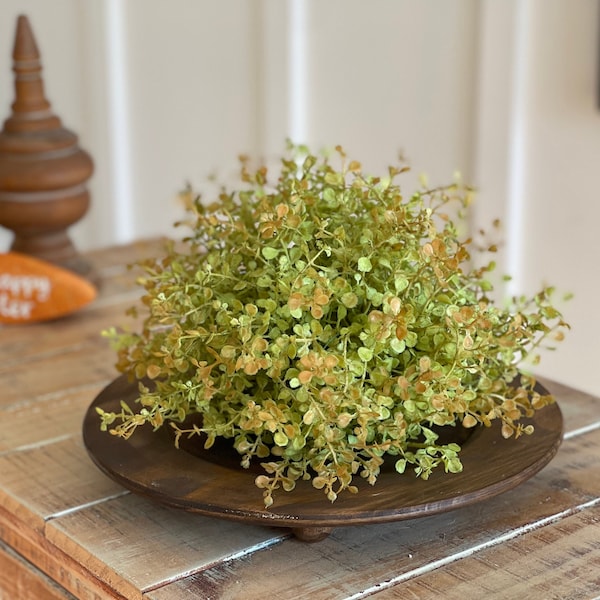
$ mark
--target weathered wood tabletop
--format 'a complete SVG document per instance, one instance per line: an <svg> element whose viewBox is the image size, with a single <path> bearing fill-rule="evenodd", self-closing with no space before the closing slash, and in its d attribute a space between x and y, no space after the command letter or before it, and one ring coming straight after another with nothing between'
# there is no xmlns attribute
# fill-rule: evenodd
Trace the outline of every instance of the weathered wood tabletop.
<svg viewBox="0 0 600 600"><path fill-rule="evenodd" d="M293 538L288 531L213 519L160 506L128 492L101 473L90 460L82 443L81 428L85 411L101 389L116 377L114 354L99 332L109 326L129 323L124 311L140 294L127 263L157 252L157 242L145 242L89 254L102 282L98 300L76 314L44 324L1 327L0 333L0 600L79 598L116 598L158 600L189 598L357 599L365 597L464 600L483 598L600 599L600 399L555 383L543 381L556 396L565 418L565 439L554 460L538 474L514 490L469 507L411 521L336 529L327 539L310 545Z"/></svg>

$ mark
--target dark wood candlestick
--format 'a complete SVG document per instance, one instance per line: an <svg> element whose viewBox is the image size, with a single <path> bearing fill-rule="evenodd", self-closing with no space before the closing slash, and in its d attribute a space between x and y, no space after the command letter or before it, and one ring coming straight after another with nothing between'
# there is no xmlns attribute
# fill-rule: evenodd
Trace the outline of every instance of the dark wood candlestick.
<svg viewBox="0 0 600 600"><path fill-rule="evenodd" d="M0 224L14 232L11 250L35 256L89 277L91 267L79 256L67 232L69 227L83 217L89 208L90 198L85 184L93 172L92 158L79 147L77 135L62 126L61 120L53 113L44 93L39 52L27 16L18 16L13 55L13 68L15 75L15 99L12 105L12 114L4 123L0 136Z"/></svg>

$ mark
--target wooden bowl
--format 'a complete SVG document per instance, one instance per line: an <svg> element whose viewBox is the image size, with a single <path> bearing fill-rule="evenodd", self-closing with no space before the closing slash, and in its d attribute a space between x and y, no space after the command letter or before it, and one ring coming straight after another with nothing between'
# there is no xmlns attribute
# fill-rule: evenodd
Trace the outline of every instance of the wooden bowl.
<svg viewBox="0 0 600 600"><path fill-rule="evenodd" d="M521 422L535 426L535 434L507 440L501 438L500 423L475 429L462 444L461 460L465 469L459 474L445 474L442 468L435 470L426 482L409 472L400 475L391 468L382 470L374 487L357 476L358 494L342 493L333 504L328 501L322 491L314 489L310 482L300 481L292 492L278 491L270 508L264 509L262 493L253 483L258 471L239 467L239 457L231 447L220 444L217 450L205 451L196 444L177 450L168 425L155 432L147 425L142 426L127 440L101 432L96 406L108 412L118 411L122 400L133 406L137 395L137 383L130 383L124 375L108 385L91 404L84 418L83 438L90 457L104 473L131 491L166 505L209 516L262 525L290 528L299 540L312 541L323 539L336 527L387 522L419 517L447 511L487 499L517 486L539 472L555 455L562 440L563 415L556 403L537 411L534 417Z"/></svg>

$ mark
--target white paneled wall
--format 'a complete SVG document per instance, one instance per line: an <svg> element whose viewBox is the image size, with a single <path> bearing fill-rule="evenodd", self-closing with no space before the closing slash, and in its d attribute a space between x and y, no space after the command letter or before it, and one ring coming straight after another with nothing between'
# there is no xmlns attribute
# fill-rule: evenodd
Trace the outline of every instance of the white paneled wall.
<svg viewBox="0 0 600 600"><path fill-rule="evenodd" d="M403 152L415 166L415 173L425 171L437 181L448 181L456 169L471 172L478 3L474 0L427 4L413 0L375 0L367 5L361 0L252 0L195 0L105 0L89 1L5 0L0 8L0 105L7 111L12 89L10 78L10 48L16 14L23 12L29 15L42 53L47 92L56 112L80 135L82 145L92 153L97 169L92 183L93 207L87 218L73 230L80 247L92 247L171 231L171 223L180 215L175 196L188 180L200 185L214 172L228 180L237 172L237 155L245 152L272 162L284 148L286 137L311 144L315 149L340 143L371 170L382 170Z"/></svg>
<svg viewBox="0 0 600 600"><path fill-rule="evenodd" d="M460 170L467 176L471 174L476 85L477 29L479 5L476 1L443 2L393 1L369 3L369 9L359 0L330 0L309 3L308 48L309 81L308 108L309 138L319 144L341 143L371 169L382 170L396 160L399 152L405 154L416 174L426 172L432 184L451 182L454 171Z"/></svg>
<svg viewBox="0 0 600 600"><path fill-rule="evenodd" d="M341 144L371 171L380 171L403 152L415 169L405 182L409 186L424 171L432 184L448 182L457 169L481 189L472 225L477 229L499 216L505 222L501 269L516 275L508 292L534 291L546 280L576 295L564 309L574 331L556 356L543 359L541 372L591 391L600 392L595 373L599 360L600 319L594 315L594 299L600 292L597 276L595 230L600 219L600 203L596 198L600 180L600 114L596 102L598 1L594 0L370 0L57 0L2 0L0 7L0 110L5 117L12 98L10 55L17 13L29 15L42 53L48 97L66 125L75 130L96 161L92 210L72 231L80 248L90 248L158 234L173 234L171 225L181 213L175 196L187 180L208 191L207 176L213 173L226 182L235 178L238 153L248 153L273 164L287 136L316 148ZM10 236L0 230L0 250L8 247Z"/></svg>
<svg viewBox="0 0 600 600"><path fill-rule="evenodd" d="M574 298L564 309L573 327L566 344L554 355L545 360L541 367L549 375L568 377L570 383L600 393L600 315L597 311L600 294L600 272L598 243L600 218L600 107L598 103L599 41L600 6L596 0L579 1L577 10L568 10L564 3L555 0L545 3L537 0L533 3L535 16L531 23L530 72L535 73L535 84L528 88L526 123L526 171L523 178L524 198L522 247L522 288L529 291L533 283L540 278L553 282L574 293Z"/></svg>
<svg viewBox="0 0 600 600"><path fill-rule="evenodd" d="M503 231L504 249L500 256L500 270L514 276L507 292L533 294L545 283L557 286L558 297L567 291L574 294L573 299L560 306L573 329L556 352L546 353L535 371L600 395L600 381L597 375L600 364L600 317L596 311L600 287L597 243L600 214L600 108L598 104L599 36L599 3L595 0L517 0L505 3L488 0L482 3L478 109L474 178L481 190L476 209L475 227L486 225L497 216L506 223Z"/></svg>

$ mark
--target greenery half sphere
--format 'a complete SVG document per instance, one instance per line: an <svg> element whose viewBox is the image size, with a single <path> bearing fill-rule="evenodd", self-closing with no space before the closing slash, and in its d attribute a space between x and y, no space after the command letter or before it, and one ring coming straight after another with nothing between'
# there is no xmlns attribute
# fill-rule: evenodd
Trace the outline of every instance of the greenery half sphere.
<svg viewBox="0 0 600 600"><path fill-rule="evenodd" d="M549 289L499 308L490 297L489 273L495 264L472 267L471 240L461 241L456 224L445 211L460 215L470 201L472 190L459 184L405 194L395 180L408 167L390 167L385 177L370 177L338 147L332 157L318 157L301 147L289 146L277 180L269 183L266 167L253 171L243 159L240 190L222 190L214 204L205 203L189 189L186 193L190 233L182 242L169 242L162 257L142 262L143 324L139 333L112 329L107 332L118 353L117 368L139 382L139 396L134 409L122 402L120 413L99 412L102 428L127 439L143 423L157 429L168 421L175 430L175 444L184 436L202 435L207 449L219 438L230 438L244 468L257 461L264 471L254 481L263 492L265 507L272 505L275 490L292 491L299 480L308 480L333 502L342 491L358 493L357 477L375 484L385 459L400 475L410 469L426 480L436 467L453 474L462 470L458 443L442 443L438 434L447 428L486 426L499 419L503 438L532 433L533 427L519 422L553 399L534 390L535 378L521 372L524 359L533 360L544 340L561 339L566 324L551 302ZM200 424L186 425L185 420L196 414Z"/></svg>

